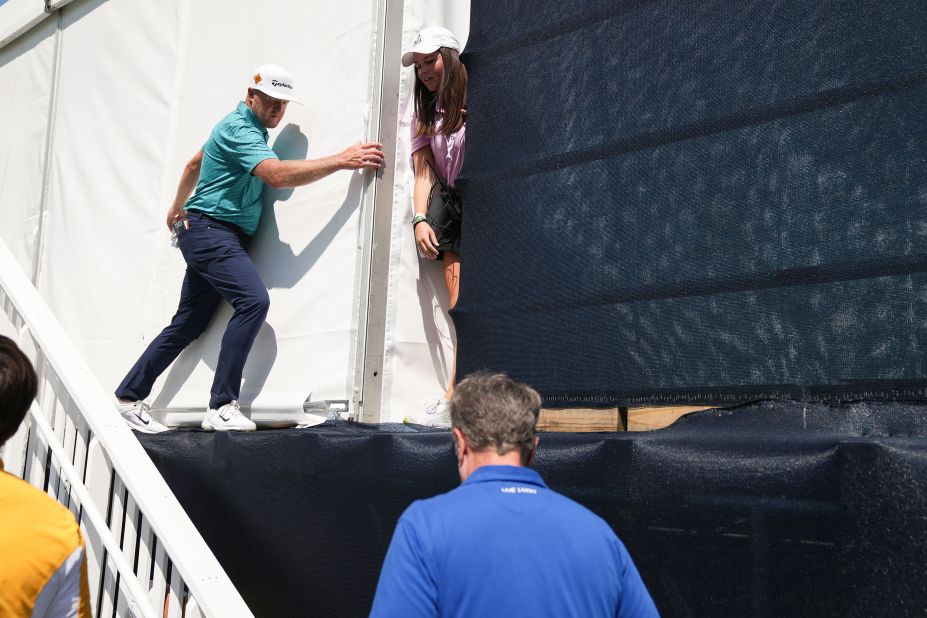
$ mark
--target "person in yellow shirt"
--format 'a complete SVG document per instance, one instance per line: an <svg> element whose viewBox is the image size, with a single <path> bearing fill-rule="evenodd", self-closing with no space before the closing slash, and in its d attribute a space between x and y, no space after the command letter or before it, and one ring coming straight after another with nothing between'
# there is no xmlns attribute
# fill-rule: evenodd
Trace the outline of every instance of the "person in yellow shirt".
<svg viewBox="0 0 927 618"><path fill-rule="evenodd" d="M85 551L78 525L70 511L41 490L4 471L0 459L0 617L91 618ZM37 393L37 377L29 360L10 338L0 336L0 448L17 430Z"/></svg>

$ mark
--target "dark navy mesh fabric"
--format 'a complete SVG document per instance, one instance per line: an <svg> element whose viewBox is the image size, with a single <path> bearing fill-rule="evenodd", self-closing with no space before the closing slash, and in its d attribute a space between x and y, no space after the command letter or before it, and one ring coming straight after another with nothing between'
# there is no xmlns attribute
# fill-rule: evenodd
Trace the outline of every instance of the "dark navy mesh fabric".
<svg viewBox="0 0 927 618"><path fill-rule="evenodd" d="M872 0L705 1L527 0L472 0L471 32L464 57L470 75L467 156L460 183L464 201L461 295L453 314L459 341L458 376L480 368L501 370L536 387L550 404L576 405L778 397L887 398L925 399L927 295L927 3Z"/></svg>
<svg viewBox="0 0 927 618"><path fill-rule="evenodd" d="M895 403L830 406L779 401L693 414L662 431L601 434L542 434L534 467L551 487L601 515L624 541L663 617L724 617L923 616L927 605L927 439L927 406ZM238 433L175 431L138 437L256 617L367 616L382 563L399 514L413 501L453 489L459 484L450 431L417 432L406 426L337 423L306 429Z"/></svg>

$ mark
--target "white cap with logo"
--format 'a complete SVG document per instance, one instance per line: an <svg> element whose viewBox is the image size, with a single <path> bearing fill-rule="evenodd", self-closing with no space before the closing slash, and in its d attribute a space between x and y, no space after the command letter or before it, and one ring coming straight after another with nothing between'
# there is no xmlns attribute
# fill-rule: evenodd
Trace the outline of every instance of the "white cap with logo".
<svg viewBox="0 0 927 618"><path fill-rule="evenodd" d="M461 51L459 42L452 32L445 28L441 27L429 27L421 30L416 37L410 50L404 53L402 57L402 65L406 67L410 66L414 63L413 56L414 53L430 54L442 47L446 47L459 52Z"/></svg>
<svg viewBox="0 0 927 618"><path fill-rule="evenodd" d="M299 103L295 96L294 82L291 74L281 66L274 64L266 64L258 67L254 70L248 87L260 91L273 98Z"/></svg>

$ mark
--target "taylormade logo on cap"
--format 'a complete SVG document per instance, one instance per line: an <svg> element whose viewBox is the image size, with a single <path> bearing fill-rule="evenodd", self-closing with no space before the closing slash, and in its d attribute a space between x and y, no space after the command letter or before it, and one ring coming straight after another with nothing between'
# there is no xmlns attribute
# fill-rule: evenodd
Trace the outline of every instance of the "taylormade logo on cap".
<svg viewBox="0 0 927 618"><path fill-rule="evenodd" d="M261 66L254 70L252 78L252 82L249 87L262 92L271 97L287 101L300 103L295 96L295 87L291 74L279 65L273 64L267 64Z"/></svg>
<svg viewBox="0 0 927 618"><path fill-rule="evenodd" d="M410 66L414 63L413 56L414 53L430 54L443 47L449 48L459 52L461 51L460 45L456 37L448 29L441 27L429 27L421 30L416 37L411 48L403 54L402 59L403 66Z"/></svg>

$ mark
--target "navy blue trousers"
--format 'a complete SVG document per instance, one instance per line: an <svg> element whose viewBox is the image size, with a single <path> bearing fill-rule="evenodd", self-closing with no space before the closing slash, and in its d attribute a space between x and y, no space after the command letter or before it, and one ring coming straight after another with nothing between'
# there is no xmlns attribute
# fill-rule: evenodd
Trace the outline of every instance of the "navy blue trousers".
<svg viewBox="0 0 927 618"><path fill-rule="evenodd" d="M246 251L250 238L235 226L214 220L197 213L189 213L189 229L182 229L178 235L179 245L187 265L178 308L169 325L153 340L116 390L116 397L128 400L141 400L148 396L156 379L175 359L181 351L204 332L221 299L225 299L235 310L225 330L209 400L209 407L215 409L239 397L243 368L256 336L265 320L269 307L269 298L266 287Z"/></svg>

